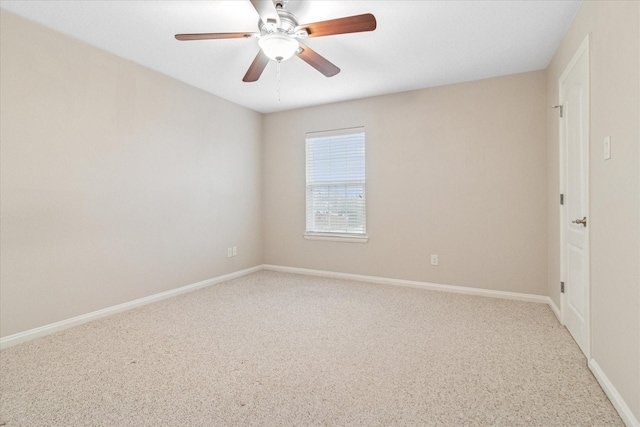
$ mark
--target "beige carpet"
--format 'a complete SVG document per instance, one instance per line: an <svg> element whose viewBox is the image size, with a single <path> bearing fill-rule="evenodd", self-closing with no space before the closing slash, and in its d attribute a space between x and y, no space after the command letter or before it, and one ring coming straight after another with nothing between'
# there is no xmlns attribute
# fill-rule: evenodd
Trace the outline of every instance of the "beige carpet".
<svg viewBox="0 0 640 427"><path fill-rule="evenodd" d="M586 359L546 305L263 271L12 347L0 353L0 426L316 426L404 426L427 425L458 426L516 425L561 426L624 425L586 366Z"/></svg>

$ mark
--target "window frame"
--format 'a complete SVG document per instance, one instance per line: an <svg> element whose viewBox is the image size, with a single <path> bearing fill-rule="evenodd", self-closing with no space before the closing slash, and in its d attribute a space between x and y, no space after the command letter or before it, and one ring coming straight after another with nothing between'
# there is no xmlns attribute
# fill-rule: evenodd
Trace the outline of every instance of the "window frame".
<svg viewBox="0 0 640 427"><path fill-rule="evenodd" d="M366 138L365 129L362 125L358 127L347 128L325 131L307 132L305 135L305 228L304 239L317 240L359 243L368 243L366 212ZM362 233L358 232L349 232L347 229L343 232L321 231L314 230L310 223L310 189L317 187L329 187L344 188L356 186L362 186L362 192L361 212L362 218ZM355 160L363 165L362 180L346 179L340 180L340 179L325 181L313 181L310 177L310 165L312 165L312 160L310 157L310 144L319 139L355 135L362 134L362 147L349 152L348 156L355 154L359 156L361 150L361 158Z"/></svg>

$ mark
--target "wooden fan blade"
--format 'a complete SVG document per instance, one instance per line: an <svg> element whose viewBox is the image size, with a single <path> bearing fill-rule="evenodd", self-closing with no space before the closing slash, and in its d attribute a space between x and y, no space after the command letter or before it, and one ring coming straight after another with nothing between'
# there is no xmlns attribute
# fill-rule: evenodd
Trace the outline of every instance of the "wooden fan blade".
<svg viewBox="0 0 640 427"><path fill-rule="evenodd" d="M339 73L340 69L332 63L305 45L301 43L300 44L301 51L297 53L298 58L299 57L317 70L327 77L331 77Z"/></svg>
<svg viewBox="0 0 640 427"><path fill-rule="evenodd" d="M272 0L251 0L252 4L258 13L263 23L266 24L272 23L279 27L280 25L280 18L278 14L275 6Z"/></svg>
<svg viewBox="0 0 640 427"><path fill-rule="evenodd" d="M175 37L177 40L184 41L198 40L217 39L242 38L249 38L253 36L253 33L200 33L198 34L176 34Z"/></svg>
<svg viewBox="0 0 640 427"><path fill-rule="evenodd" d="M308 33L308 37L316 37L340 34L371 31L376 29L377 23L373 14L363 14L354 16L324 21L298 26L295 30L304 30Z"/></svg>
<svg viewBox="0 0 640 427"><path fill-rule="evenodd" d="M243 78L243 82L254 82L258 80L269 61L269 59L262 50L260 50Z"/></svg>

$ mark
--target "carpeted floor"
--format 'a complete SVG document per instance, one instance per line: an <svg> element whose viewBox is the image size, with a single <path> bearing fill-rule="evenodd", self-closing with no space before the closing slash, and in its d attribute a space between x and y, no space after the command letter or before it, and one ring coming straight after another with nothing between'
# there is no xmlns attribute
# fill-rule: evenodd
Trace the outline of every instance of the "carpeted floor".
<svg viewBox="0 0 640 427"><path fill-rule="evenodd" d="M590 372L580 350L546 305L264 271L100 320L4 350L0 354L0 425L7 426L354 426L405 426L428 425L455 426L609 426L624 425Z"/></svg>

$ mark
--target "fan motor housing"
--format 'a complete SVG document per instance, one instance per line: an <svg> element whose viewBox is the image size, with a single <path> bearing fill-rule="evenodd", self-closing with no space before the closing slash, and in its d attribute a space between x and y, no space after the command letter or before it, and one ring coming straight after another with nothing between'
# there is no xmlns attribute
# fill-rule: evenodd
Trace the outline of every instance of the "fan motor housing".
<svg viewBox="0 0 640 427"><path fill-rule="evenodd" d="M275 23L269 23L265 24L260 19L258 25L262 35L278 32L284 33L290 35L294 34L295 29L298 25L298 20L296 16L292 13L287 10L283 9L283 3L277 2L276 5L278 15L280 19L280 24L279 28Z"/></svg>

